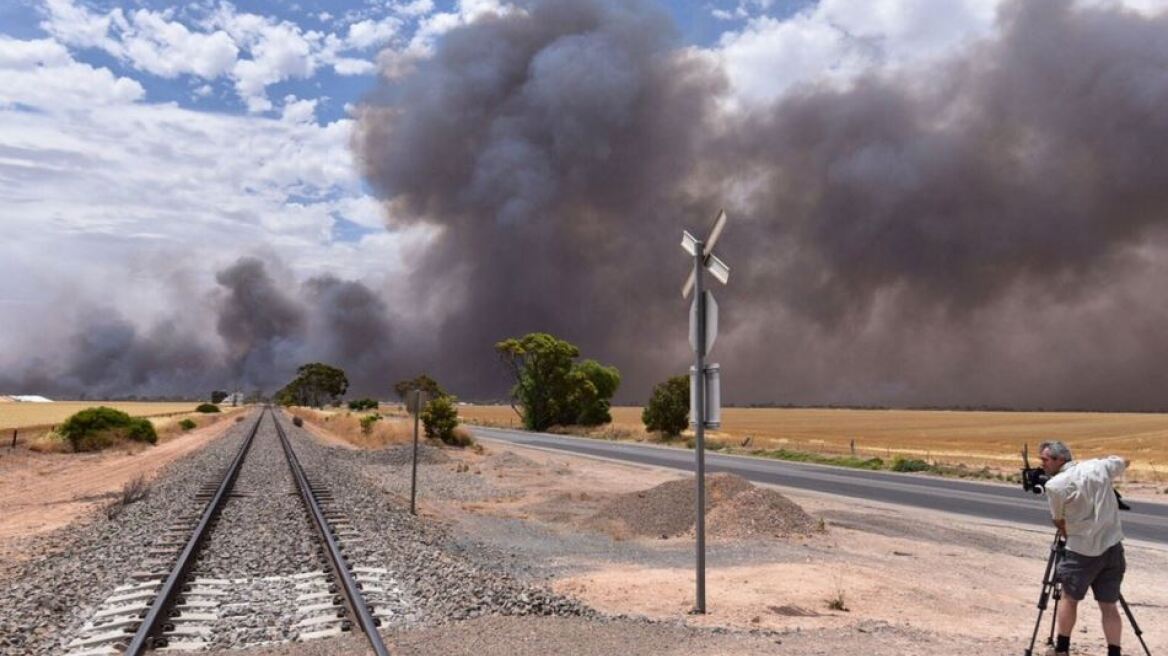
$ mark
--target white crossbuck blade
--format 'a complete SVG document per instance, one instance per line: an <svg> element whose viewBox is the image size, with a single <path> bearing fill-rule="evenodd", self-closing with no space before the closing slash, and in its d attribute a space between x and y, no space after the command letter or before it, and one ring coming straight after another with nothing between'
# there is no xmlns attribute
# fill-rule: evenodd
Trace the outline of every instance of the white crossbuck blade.
<svg viewBox="0 0 1168 656"><path fill-rule="evenodd" d="M729 276L729 267L717 257L713 255L707 255L705 262L705 268L721 283L726 284ZM691 292L696 282L696 274L692 269L682 291L683 298L687 298Z"/></svg>
<svg viewBox="0 0 1168 656"><path fill-rule="evenodd" d="M708 239L703 245L703 261L705 268L720 282L726 285L729 275L729 267L712 253L713 249L721 235L727 222L727 216L725 210L720 210L716 218ZM692 256L696 255L696 249L697 239L687 232L683 230L682 249ZM682 291L683 298L688 297L696 282L696 273L691 271Z"/></svg>

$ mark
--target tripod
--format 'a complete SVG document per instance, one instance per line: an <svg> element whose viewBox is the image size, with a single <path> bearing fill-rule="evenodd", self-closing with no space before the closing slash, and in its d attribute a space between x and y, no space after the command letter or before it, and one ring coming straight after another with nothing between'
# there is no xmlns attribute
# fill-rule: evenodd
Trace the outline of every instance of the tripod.
<svg viewBox="0 0 1168 656"><path fill-rule="evenodd" d="M1028 648L1024 652L1024 656L1033 656L1034 646L1041 626L1042 618L1050 600L1054 599L1050 630L1046 644L1052 647L1055 643L1054 638L1057 624L1058 606L1062 596L1062 585L1057 576L1058 563L1065 555L1066 541L1062 535L1057 534L1050 548L1050 552L1043 577L1042 587L1037 605L1039 610ZM1146 655L1152 655L1142 636L1142 631L1124 597L1120 594L1119 602L1130 624Z"/></svg>

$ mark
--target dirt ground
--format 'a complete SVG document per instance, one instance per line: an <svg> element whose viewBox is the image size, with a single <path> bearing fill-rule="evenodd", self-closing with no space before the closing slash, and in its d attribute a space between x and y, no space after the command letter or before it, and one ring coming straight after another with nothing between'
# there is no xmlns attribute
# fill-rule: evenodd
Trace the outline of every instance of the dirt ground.
<svg viewBox="0 0 1168 656"><path fill-rule="evenodd" d="M678 626L779 632L759 635L806 636L808 653L868 654L936 654L938 644L1009 644L1002 654L1020 652L1029 639L1052 532L1041 528L976 520L775 487L826 526L826 531L784 538L709 539L707 562L707 614L691 615L694 598L693 537L686 535L665 539L598 534L588 519L612 499L685 477L676 472L483 441L483 450L449 450L454 461L434 466L481 478L505 492L480 501L440 501L421 495L421 514L446 522L472 540L486 542L518 559L538 563L550 586L611 615L640 616ZM39 454L19 449L0 452L0 558L22 558L19 539L70 523L103 504L129 480L141 474L151 478L163 465L210 442L233 424L223 421L137 453ZM1165 652L1168 643L1168 547L1130 541L1126 543L1129 568L1124 590L1153 654ZM1095 610L1089 602L1081 611L1075 653L1101 653L1103 641ZM1132 634L1125 633L1126 653L1139 653ZM817 652L811 636L822 636L829 650ZM319 429L312 432L335 446L336 440ZM544 625L533 620L515 620L517 626ZM1153 503L1133 494L1132 501ZM565 627L549 624L555 634Z"/></svg>
<svg viewBox="0 0 1168 656"><path fill-rule="evenodd" d="M693 537L654 539L612 536L644 553L632 558L566 551L558 555L563 573L550 582L555 590L575 596L606 613L639 615L696 626L801 631L852 627L875 621L949 634L958 642L963 636L1017 640L1021 651L1030 636L1052 533L1046 529L978 520L775 487L827 525L826 532L784 539L710 540L707 561L707 615L688 614L694 603ZM675 472L566 455L486 441L484 453L458 452L456 457L476 473L514 494L478 503L425 503L427 512L475 531L475 515L532 522L564 534L588 531L586 519L616 495L643 490L681 476ZM1125 593L1154 653L1168 648L1168 599L1168 547L1126 542L1129 567ZM1075 644L1103 647L1097 612L1090 602L1081 609ZM1128 632L1129 653L1138 646Z"/></svg>
<svg viewBox="0 0 1168 656"><path fill-rule="evenodd" d="M234 425L233 420L225 417L215 423L180 435L154 446L130 445L97 453L37 453L19 445L14 449L0 448L0 550L0 557L9 563L27 557L20 545L24 539L67 525L106 504L121 491L126 483L140 476L150 480L167 464L206 445Z"/></svg>

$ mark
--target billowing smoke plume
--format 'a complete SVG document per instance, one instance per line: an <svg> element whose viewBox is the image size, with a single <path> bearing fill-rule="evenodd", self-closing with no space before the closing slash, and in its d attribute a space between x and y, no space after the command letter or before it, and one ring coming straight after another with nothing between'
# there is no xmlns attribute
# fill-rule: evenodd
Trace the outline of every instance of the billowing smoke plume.
<svg viewBox="0 0 1168 656"><path fill-rule="evenodd" d="M106 308L93 308L81 313L62 358L46 357L31 363L25 370L0 374L0 387L66 397L108 398L127 395L174 396L206 394L213 389L273 392L293 378L297 366L312 361L326 362L344 368L355 391L373 393L389 389L392 382L391 329L385 303L363 283L321 275L298 285L281 282L290 278L282 263L245 256L216 274L216 286L199 305L212 311L212 321L201 320L198 314L164 319L145 331Z"/></svg>
<svg viewBox="0 0 1168 656"><path fill-rule="evenodd" d="M735 401L938 404L1119 408L1168 407L1160 396L1168 354L1168 305L1155 290L1168 265L1164 228L1168 218L1168 59L1168 17L1076 7L1066 0L1020 0L1004 6L997 35L925 70L873 72L845 86L803 86L764 108L724 109L728 86L716 63L681 48L663 11L646 2L546 0L451 31L409 77L389 81L364 108L354 146L369 182L387 199L392 223L429 222L445 229L412 277L414 287L448 304L432 318L439 343L432 369L470 396L502 388L490 360L493 341L532 330L550 330L582 345L586 353L617 365L625 375L624 397L643 400L651 383L686 368L685 307L677 294L688 264L677 245L682 227L702 230L719 206L726 205L733 220L718 250L734 269L730 286L719 293L723 332L714 356L723 362L725 397Z"/></svg>

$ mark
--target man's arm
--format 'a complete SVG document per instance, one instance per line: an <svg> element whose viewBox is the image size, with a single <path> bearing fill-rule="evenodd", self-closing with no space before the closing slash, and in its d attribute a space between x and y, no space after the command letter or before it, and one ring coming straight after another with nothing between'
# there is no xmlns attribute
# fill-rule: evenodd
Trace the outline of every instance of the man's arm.
<svg viewBox="0 0 1168 656"><path fill-rule="evenodd" d="M1065 507L1065 500L1061 490L1057 487L1048 484L1045 489L1046 494L1051 512L1052 522L1058 530L1058 534L1065 538L1066 534Z"/></svg>
<svg viewBox="0 0 1168 656"><path fill-rule="evenodd" d="M1105 466L1109 475L1113 479L1123 474L1130 465L1130 459L1123 457L1113 455L1104 459Z"/></svg>

